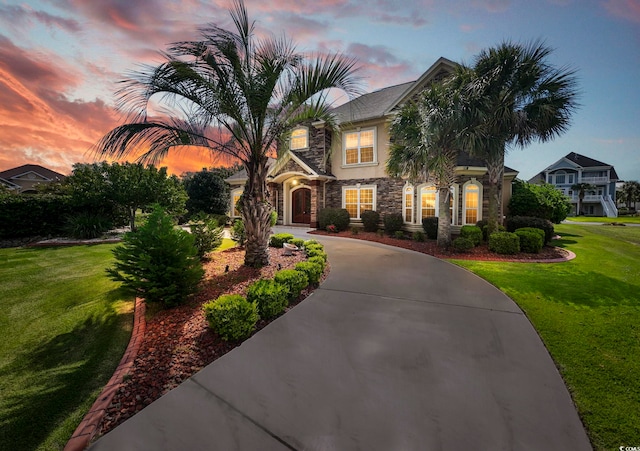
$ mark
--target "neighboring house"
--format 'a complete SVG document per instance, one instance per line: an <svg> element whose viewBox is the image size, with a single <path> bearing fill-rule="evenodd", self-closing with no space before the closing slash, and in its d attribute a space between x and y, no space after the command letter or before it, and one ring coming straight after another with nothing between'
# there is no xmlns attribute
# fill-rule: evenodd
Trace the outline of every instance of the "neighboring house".
<svg viewBox="0 0 640 451"><path fill-rule="evenodd" d="M38 165L27 164L0 172L0 183L12 190L22 193L26 193L35 192L35 185L51 183L51 182L63 180L65 176L59 173Z"/></svg>
<svg viewBox="0 0 640 451"><path fill-rule="evenodd" d="M350 212L352 224L360 223L360 214L366 210L376 210L382 215L389 213L401 213L405 220L405 230L421 229L422 218L438 215L438 196L435 187L429 183L412 184L403 179L390 177L384 172L389 149L389 125L397 110L407 101L432 83L438 81L453 71L455 63L441 57L416 81L388 87L362 96L336 108L334 112L338 118L339 131L331 131L323 121L311 121L297 126L291 132L289 142L281 143L280 158L271 162L268 175L269 186L280 223L286 225L302 224L318 227L318 211L326 207L345 208ZM452 222L454 226L474 224L488 214L488 208L486 167L483 161L461 153L458 159L457 180L452 187ZM225 180L231 185L231 217L240 216L234 206L241 195L246 181L246 173L241 171ZM518 172L506 167L503 188L503 205L506 206L511 194L511 183Z"/></svg>
<svg viewBox="0 0 640 451"><path fill-rule="evenodd" d="M613 166L576 153L571 152L529 180L530 183L540 183L545 182L553 185L570 198L574 207L574 215L582 214L592 216L618 217L618 211L616 205L616 184L618 180L618 176ZM574 184L587 183L595 186L594 190L586 192L581 207L582 213L577 211L579 193L571 188Z"/></svg>

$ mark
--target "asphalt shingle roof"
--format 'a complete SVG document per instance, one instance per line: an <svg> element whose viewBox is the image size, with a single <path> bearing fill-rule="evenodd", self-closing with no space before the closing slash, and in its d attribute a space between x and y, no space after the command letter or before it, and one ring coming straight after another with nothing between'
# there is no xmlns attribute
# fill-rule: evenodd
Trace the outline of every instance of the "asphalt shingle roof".
<svg viewBox="0 0 640 451"><path fill-rule="evenodd" d="M61 179L65 178L65 175L46 168L42 166L38 165L27 164L0 172L0 178L7 180L9 180L14 177L30 172L34 172L48 179L52 180Z"/></svg>
<svg viewBox="0 0 640 451"><path fill-rule="evenodd" d="M336 115L339 123L359 122L360 121L382 117L391 108L392 108L399 99L416 81L405 83L381 89L361 96L347 103L335 108L333 111Z"/></svg>

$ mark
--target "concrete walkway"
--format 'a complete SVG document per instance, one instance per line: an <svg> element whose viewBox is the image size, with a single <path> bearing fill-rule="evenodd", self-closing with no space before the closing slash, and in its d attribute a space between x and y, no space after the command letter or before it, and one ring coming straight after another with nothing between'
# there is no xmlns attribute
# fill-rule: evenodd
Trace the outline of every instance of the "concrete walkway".
<svg viewBox="0 0 640 451"><path fill-rule="evenodd" d="M326 246L332 269L326 281L305 301L230 352L99 440L92 450L467 450L587 450L591 447L567 390L549 355L527 318L509 298L477 276L443 261L422 254L363 241L315 237Z"/></svg>

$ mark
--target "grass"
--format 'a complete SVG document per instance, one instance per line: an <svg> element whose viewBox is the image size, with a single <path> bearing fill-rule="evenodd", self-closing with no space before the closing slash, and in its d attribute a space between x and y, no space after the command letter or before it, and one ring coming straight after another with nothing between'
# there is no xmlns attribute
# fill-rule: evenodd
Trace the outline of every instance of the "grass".
<svg viewBox="0 0 640 451"><path fill-rule="evenodd" d="M635 224L640 224L640 216L622 216L613 218L605 217L598 217L582 216L577 217L569 217L565 220L572 222L580 223L581 222L611 223L616 222L616 223Z"/></svg>
<svg viewBox="0 0 640 451"><path fill-rule="evenodd" d="M131 333L133 301L116 288L120 285L107 279L104 269L112 262L111 250L115 245L103 245L48 248L22 248L0 249L0 398L0 449L41 450L58 450L62 448L111 376L127 345Z"/></svg>
<svg viewBox="0 0 640 451"><path fill-rule="evenodd" d="M236 246L236 242L232 240L227 238L223 238L221 246L214 251L216 252L220 252L230 248L232 248Z"/></svg>
<svg viewBox="0 0 640 451"><path fill-rule="evenodd" d="M556 225L556 230L563 238L555 244L571 250L578 255L573 261L559 264L541 264L453 261L484 278L509 295L524 311L540 335L556 363L570 391L595 449L617 449L621 446L638 446L640 442L640 294L640 227L624 227L572 225Z"/></svg>

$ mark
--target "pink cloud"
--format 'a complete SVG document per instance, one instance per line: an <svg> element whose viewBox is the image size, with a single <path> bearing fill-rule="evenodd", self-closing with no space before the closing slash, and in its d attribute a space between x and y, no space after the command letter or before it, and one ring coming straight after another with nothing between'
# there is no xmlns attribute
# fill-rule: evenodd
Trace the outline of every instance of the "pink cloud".
<svg viewBox="0 0 640 451"><path fill-rule="evenodd" d="M41 23L51 28L58 28L73 33L78 33L81 29L80 23L75 20L57 16L41 11L34 10L33 8L26 6L9 5L7 6L0 6L0 15L9 23L14 25L18 24L25 25L29 25L36 21Z"/></svg>
<svg viewBox="0 0 640 451"><path fill-rule="evenodd" d="M640 23L640 0L608 0L602 4L603 6L610 15L618 18L628 20L633 22Z"/></svg>

